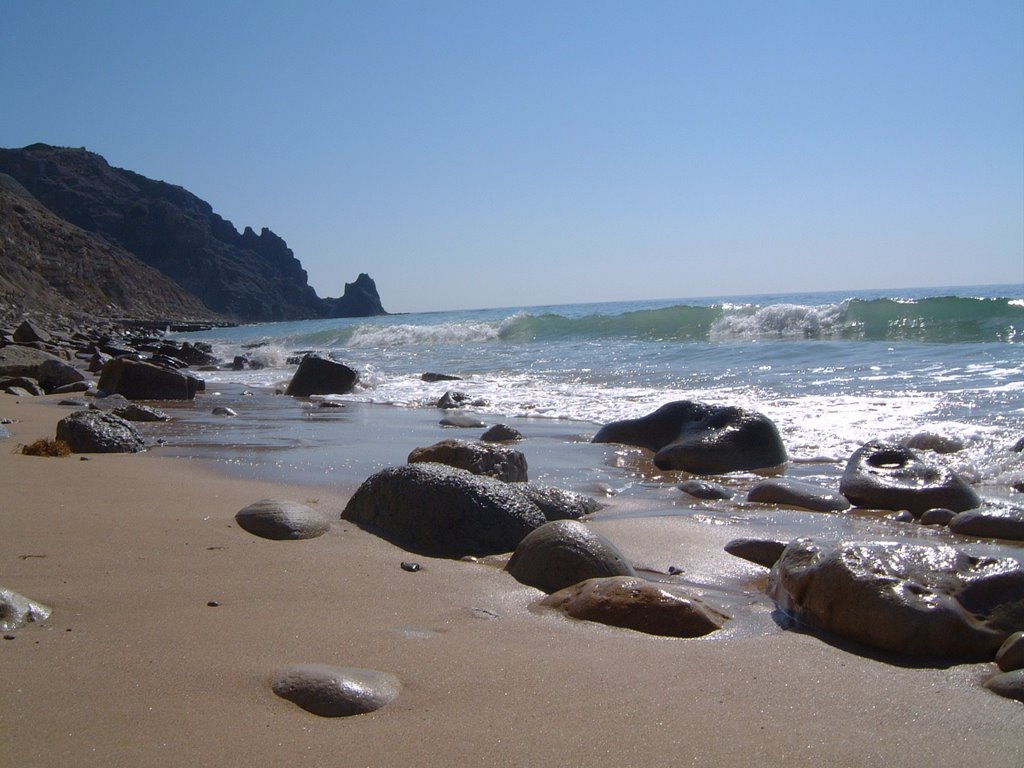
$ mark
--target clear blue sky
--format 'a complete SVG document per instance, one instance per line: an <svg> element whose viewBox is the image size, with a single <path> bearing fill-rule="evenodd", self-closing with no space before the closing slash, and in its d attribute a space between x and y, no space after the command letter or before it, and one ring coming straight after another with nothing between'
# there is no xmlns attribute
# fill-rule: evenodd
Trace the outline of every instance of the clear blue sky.
<svg viewBox="0 0 1024 768"><path fill-rule="evenodd" d="M419 1L415 2L133 2L10 0L0 14L0 146L15 147L38 141L98 151L112 164L189 188L239 229L268 227L288 241L320 295L336 296L360 271L372 274L389 312L748 293L1024 282L1024 4L1019 0L792 2Z"/></svg>

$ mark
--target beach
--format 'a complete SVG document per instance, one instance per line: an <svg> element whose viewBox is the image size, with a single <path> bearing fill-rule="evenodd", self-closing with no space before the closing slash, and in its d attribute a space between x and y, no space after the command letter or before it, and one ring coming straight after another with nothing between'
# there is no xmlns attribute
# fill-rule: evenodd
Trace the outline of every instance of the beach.
<svg viewBox="0 0 1024 768"><path fill-rule="evenodd" d="M54 608L50 619L13 632L0 645L4 683L0 690L0 746L12 762L22 766L481 765L694 765L735 766L784 761L787 765L1019 766L1024 758L1024 708L981 687L994 664L918 667L852 650L779 625L761 589L767 570L725 554L721 547L737 530L683 516L610 515L591 524L641 566L673 564L695 580L720 571L742 589L732 597L734 617L724 630L698 639L666 638L570 619L534 606L544 594L516 582L495 563L416 557L338 518L353 485L286 485L222 473L194 459L122 454L45 458L20 455L15 446L53 435L56 421L68 412L52 398L2 396L0 412L13 436L0 444L3 486L0 584ZM398 700L375 712L348 718L320 718L274 695L269 680L285 665L309 662L374 669L395 674L403 685ZM261 498L287 498L322 509L334 522L328 535L307 541L267 541L245 532L233 521L236 511ZM399 567L409 559L422 565L416 573Z"/></svg>

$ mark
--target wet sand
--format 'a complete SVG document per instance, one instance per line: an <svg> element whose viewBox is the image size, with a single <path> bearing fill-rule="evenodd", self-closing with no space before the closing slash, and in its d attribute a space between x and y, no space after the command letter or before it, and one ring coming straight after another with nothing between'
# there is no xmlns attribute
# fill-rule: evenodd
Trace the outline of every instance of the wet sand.
<svg viewBox="0 0 1024 768"><path fill-rule="evenodd" d="M51 436L65 410L48 402L1 395L0 410L14 436L0 443L0 584L54 607L53 617L0 642L0 753L17 766L264 766L461 765L498 766L744 766L762 763L816 766L1018 766L1024 763L1024 705L992 695L980 685L994 665L917 668L853 653L808 634L781 629L757 586L765 571L724 554L721 547L738 529L691 517L647 517L613 512L593 524L640 564L658 571L675 564L693 585L716 585L736 617L721 634L690 640L662 638L572 620L530 608L542 594L489 565L413 556L338 519L351 487L290 486L221 474L189 459L142 455L39 458L15 454L16 445ZM372 714L340 719L320 719L273 695L268 680L282 667L299 661L373 668L397 674L405 687L396 702ZM234 525L235 511L265 496L316 504L338 522L328 535L311 541L277 542L255 538ZM398 567L411 558L423 565L415 574Z"/></svg>

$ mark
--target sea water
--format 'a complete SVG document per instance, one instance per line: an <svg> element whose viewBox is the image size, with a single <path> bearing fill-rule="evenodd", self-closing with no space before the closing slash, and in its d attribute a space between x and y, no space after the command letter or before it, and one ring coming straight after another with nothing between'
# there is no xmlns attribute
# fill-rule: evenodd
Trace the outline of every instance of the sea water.
<svg viewBox="0 0 1024 768"><path fill-rule="evenodd" d="M185 425L167 450L222 460L237 471L299 481L358 482L383 464L401 461L411 448L448 436L479 437L475 432L441 433L437 400L454 389L476 404L466 408L487 423L505 422L538 439L523 450L546 478L586 490L598 487L620 488L651 481L656 474L637 454L588 445L599 424L642 416L673 400L687 399L757 410L776 422L791 458L789 473L833 484L848 456L865 441L877 438L900 440L922 432L963 440L964 451L935 457L995 494L1024 479L1023 455L1010 449L1024 434L1024 285L724 297L474 310L246 325L178 335L180 340L209 342L223 360L245 356L248 367L203 372L210 395L183 417ZM351 394L301 401L274 395L293 375L298 357L309 350L323 353L358 370L360 382ZM240 414L231 421L209 417L210 397L220 397ZM456 381L426 382L421 376L429 371L459 377ZM321 408L322 400L334 400L343 408Z"/></svg>

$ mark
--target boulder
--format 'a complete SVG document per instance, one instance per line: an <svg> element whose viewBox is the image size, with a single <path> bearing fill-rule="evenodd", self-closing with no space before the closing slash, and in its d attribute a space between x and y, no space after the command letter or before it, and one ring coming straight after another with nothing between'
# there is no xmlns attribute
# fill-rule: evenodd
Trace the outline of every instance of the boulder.
<svg viewBox="0 0 1024 768"><path fill-rule="evenodd" d="M432 372L426 372L421 375L421 380L432 383L443 381L453 381L462 380L462 377L455 375Z"/></svg>
<svg viewBox="0 0 1024 768"><path fill-rule="evenodd" d="M235 520L240 527L250 533L263 538L275 540L298 540L316 538L326 533L329 529L329 521L318 511L306 505L292 501L276 499L263 499L247 506L236 513Z"/></svg>
<svg viewBox="0 0 1024 768"><path fill-rule="evenodd" d="M70 364L60 359L44 360L38 368L37 377L41 385L48 393L62 387L83 382L86 378L84 373Z"/></svg>
<svg viewBox="0 0 1024 768"><path fill-rule="evenodd" d="M47 352L29 347L14 345L0 347L0 378L11 377L28 377L40 381L40 369L43 364L50 361L64 363L61 359Z"/></svg>
<svg viewBox="0 0 1024 768"><path fill-rule="evenodd" d="M144 450L143 438L132 424L112 414L93 410L81 410L73 413L57 422L56 439L65 441L73 453L132 453Z"/></svg>
<svg viewBox="0 0 1024 768"><path fill-rule="evenodd" d="M917 517L932 508L946 508L958 512L977 507L982 502L971 487L951 469L925 463L911 450L898 444L872 440L856 451L848 461L840 483L840 492L855 506L875 509L896 510L907 510Z"/></svg>
<svg viewBox="0 0 1024 768"><path fill-rule="evenodd" d="M735 407L723 407L690 401L676 401L665 405L644 417L610 423L601 428L592 440L598 443L622 443L645 448L655 452L654 463L661 470L680 470L696 474L721 474L736 471L776 468L786 463L787 454L775 424L762 414Z"/></svg>
<svg viewBox="0 0 1024 768"><path fill-rule="evenodd" d="M486 426L485 422L478 417L470 414L454 413L442 418L438 423L442 426L461 428L478 428Z"/></svg>
<svg viewBox="0 0 1024 768"><path fill-rule="evenodd" d="M542 605L554 608L574 618L625 628L656 635L678 637L698 637L720 629L730 617L673 585L657 584L638 577L618 576L589 579L553 593L541 601Z"/></svg>
<svg viewBox="0 0 1024 768"><path fill-rule="evenodd" d="M696 479L691 479L680 483L676 486L679 490L695 498L706 500L724 500L731 499L734 495L732 491L720 485Z"/></svg>
<svg viewBox="0 0 1024 768"><path fill-rule="evenodd" d="M445 465L430 463L414 463L385 469L367 479L352 496L342 513L342 518L369 528L388 540L420 554L460 558L467 555L481 556L512 551L526 535L546 522L542 512L512 484Z"/></svg>
<svg viewBox="0 0 1024 768"><path fill-rule="evenodd" d="M300 397L307 397L313 395L336 394L346 394L352 392L358 380L358 373L348 366L317 354L307 354L302 359L293 377L286 390L285 395Z"/></svg>
<svg viewBox="0 0 1024 768"><path fill-rule="evenodd" d="M550 594L588 579L612 576L636 576L634 569L622 553L609 541L580 522L573 520L561 520L546 523L525 537L516 548L505 569L519 582L538 588Z"/></svg>
<svg viewBox="0 0 1024 768"><path fill-rule="evenodd" d="M0 587L0 631L11 631L22 627L27 623L44 621L51 615L52 609L4 587Z"/></svg>
<svg viewBox="0 0 1024 768"><path fill-rule="evenodd" d="M474 474L495 477L506 482L526 482L528 470L526 458L522 452L507 447L455 439L447 439L430 446L414 449L408 456L408 463L427 462L440 463L466 470Z"/></svg>
<svg viewBox="0 0 1024 768"><path fill-rule="evenodd" d="M924 512L919 519L919 522L924 525L947 525L958 514L951 510L943 508L933 508Z"/></svg>
<svg viewBox="0 0 1024 768"><path fill-rule="evenodd" d="M955 515L948 523L949 529L956 534L968 536L1024 541L1024 510L1017 507L1007 507L990 504L982 507L967 510Z"/></svg>
<svg viewBox="0 0 1024 768"><path fill-rule="evenodd" d="M25 376L17 376L13 377L6 377L0 378L0 388L11 394L17 394L21 396L40 396L45 394L44 390L36 379ZM17 389L19 392L12 392L11 389ZM24 391L25 395L20 394Z"/></svg>
<svg viewBox="0 0 1024 768"><path fill-rule="evenodd" d="M1008 637L1000 647L997 652L995 659L996 663L1000 670L1007 672L1020 669L1024 669L1024 631L1017 631Z"/></svg>
<svg viewBox="0 0 1024 768"><path fill-rule="evenodd" d="M512 427L502 424L496 424L489 429L482 435L480 439L486 442L516 442L522 440L523 436L519 431Z"/></svg>
<svg viewBox="0 0 1024 768"><path fill-rule="evenodd" d="M108 361L103 367L97 387L106 394L120 394L131 400L192 400L202 387L200 380L183 373L127 357L118 357Z"/></svg>
<svg viewBox="0 0 1024 768"><path fill-rule="evenodd" d="M787 546L787 542L776 540L752 538L740 538L731 540L725 544L724 549L727 553L770 569L778 560Z"/></svg>
<svg viewBox="0 0 1024 768"><path fill-rule="evenodd" d="M802 537L789 543L769 574L768 591L780 609L804 624L886 651L908 656L990 662L1005 639L1024 624L1024 566L1014 558L974 557L950 546L883 541L824 543Z"/></svg>
<svg viewBox="0 0 1024 768"><path fill-rule="evenodd" d="M375 711L395 700L401 691L401 684L396 676L386 673L367 669L336 667L320 664L295 664L284 668L272 681L272 689L275 694L296 704L307 711L323 717L339 717L356 715Z"/></svg>
<svg viewBox="0 0 1024 768"><path fill-rule="evenodd" d="M582 494L549 486L542 486L531 483L525 483L517 487L527 498L541 510L547 521L567 519L577 519L597 511L602 508L601 504L595 500Z"/></svg>
<svg viewBox="0 0 1024 768"><path fill-rule="evenodd" d="M39 342L46 344L50 343L52 339L49 333L28 320L24 320L13 333L13 339L15 343L24 344Z"/></svg>
<svg viewBox="0 0 1024 768"><path fill-rule="evenodd" d="M1019 669L1014 671L1001 673L994 676L985 682L985 687L998 695L1024 702L1024 669Z"/></svg>
<svg viewBox="0 0 1024 768"><path fill-rule="evenodd" d="M961 439L930 433L919 433L900 441L902 445L913 450L929 450L941 454L948 454L961 451L965 446Z"/></svg>
<svg viewBox="0 0 1024 768"><path fill-rule="evenodd" d="M468 396L462 392L452 391L448 391L436 402L436 407L443 409L452 409L460 407L468 402Z"/></svg>
<svg viewBox="0 0 1024 768"><path fill-rule="evenodd" d="M836 512L848 509L851 505L846 498L836 492L808 483L788 478L771 478L756 483L748 492L747 501L799 508L819 512Z"/></svg>

